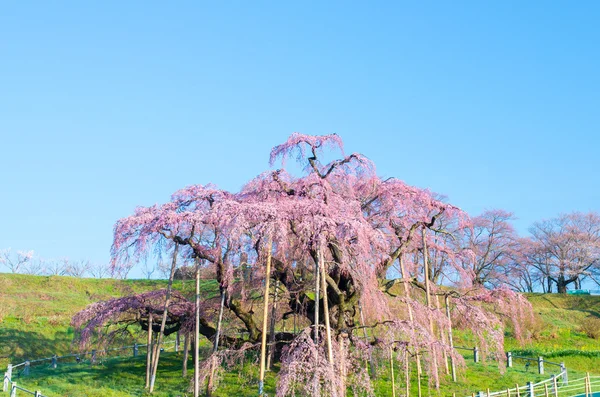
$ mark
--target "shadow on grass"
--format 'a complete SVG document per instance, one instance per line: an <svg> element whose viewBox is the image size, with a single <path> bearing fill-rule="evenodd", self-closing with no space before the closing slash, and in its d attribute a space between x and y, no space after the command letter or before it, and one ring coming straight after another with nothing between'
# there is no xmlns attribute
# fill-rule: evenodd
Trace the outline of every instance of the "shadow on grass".
<svg viewBox="0 0 600 397"><path fill-rule="evenodd" d="M9 363L16 364L28 360L50 357L55 354L64 354L70 351L72 335L67 332L54 332L51 337L42 334L38 332L5 327L0 329L0 365L4 366Z"/></svg>

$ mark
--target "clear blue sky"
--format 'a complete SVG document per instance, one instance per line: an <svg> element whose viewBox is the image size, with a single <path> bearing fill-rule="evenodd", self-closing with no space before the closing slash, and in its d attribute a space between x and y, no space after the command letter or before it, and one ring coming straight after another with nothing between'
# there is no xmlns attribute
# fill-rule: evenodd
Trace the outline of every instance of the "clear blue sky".
<svg viewBox="0 0 600 397"><path fill-rule="evenodd" d="M525 235L531 222L571 211L600 211L599 157L600 143L600 3L555 1L439 2L245 2L37 2L15 1L0 4L0 248L31 249L44 258L89 259L95 263L108 262L114 221L131 213L135 206L167 201L173 191L190 184L211 182L233 191L268 167L269 148L284 141L293 130L310 134L339 133L343 138L348 152L361 152L375 161L380 175L396 177L447 195L450 201L475 215L487 208L502 208L516 213L518 230Z"/></svg>

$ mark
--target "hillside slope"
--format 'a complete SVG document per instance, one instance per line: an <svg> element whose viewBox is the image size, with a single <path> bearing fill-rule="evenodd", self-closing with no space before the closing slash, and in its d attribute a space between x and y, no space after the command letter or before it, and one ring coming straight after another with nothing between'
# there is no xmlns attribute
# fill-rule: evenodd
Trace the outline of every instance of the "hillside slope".
<svg viewBox="0 0 600 397"><path fill-rule="evenodd" d="M76 350L72 345L73 331L69 324L72 315L92 302L165 287L165 280L137 280L81 279L69 277L53 277L0 274L0 370L8 364L30 359L65 354ZM529 294L528 298L532 304L537 318L531 332L531 339L521 347L507 332L506 349L533 356L542 355L550 360L566 363L572 376L578 376L587 371L600 373L600 297ZM136 394L133 390L139 390L139 381L143 376L143 357L126 365L121 361L105 361L104 374L98 375L99 370L80 369L59 375L40 371L40 378L26 381L45 390L57 390L54 395L80 395L76 385L81 383L96 384L96 394L84 394L101 396L144 395L143 390ZM526 380L542 379L532 371L528 372L523 362L515 361L515 369L510 373L500 375L495 364L482 365L468 362L467 374L459 384L448 384L442 387L458 394L490 387L502 387ZM163 379L165 387L185 390L187 383L180 375L180 358L166 354L162 373L172 373ZM253 390L247 385L253 378L251 365L243 377L240 372L226 375L228 385L218 393L242 395L242 390ZM204 281L201 286L205 297L214 297L217 289L213 281ZM174 288L191 295L194 285L192 281L177 281ZM470 337L456 331L456 345L473 346ZM386 374L382 368L380 382L385 390ZM274 387L274 374L270 373L267 387ZM597 339L592 338L585 333L598 329ZM159 391L159 396L176 395L181 393ZM554 369L548 368L547 373L552 373ZM128 373L122 368L131 368Z"/></svg>

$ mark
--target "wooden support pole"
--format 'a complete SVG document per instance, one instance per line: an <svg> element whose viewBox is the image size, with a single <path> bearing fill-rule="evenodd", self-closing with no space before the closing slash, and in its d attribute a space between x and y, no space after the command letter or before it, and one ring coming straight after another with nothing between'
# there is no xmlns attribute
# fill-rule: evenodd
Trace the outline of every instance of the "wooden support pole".
<svg viewBox="0 0 600 397"><path fill-rule="evenodd" d="M172 286L177 262L177 257L179 248L179 244L177 242L174 249L168 284L165 296L165 300L160 330L157 336L157 340L152 359L152 364L150 380L149 393L152 393L154 389L160 355L160 351L168 315L168 309L171 299Z"/></svg>
<svg viewBox="0 0 600 397"><path fill-rule="evenodd" d="M146 372L146 388L148 388L150 384L150 378L152 358L152 350L153 352L152 343L152 329L153 323L152 312L150 311L148 315L148 324L147 345L147 349Z"/></svg>
<svg viewBox="0 0 600 397"><path fill-rule="evenodd" d="M317 346L319 342L319 338L318 336L319 332L320 312L320 274L318 264L318 260L315 264L314 278L315 278L315 304L314 327L314 342Z"/></svg>
<svg viewBox="0 0 600 397"><path fill-rule="evenodd" d="M276 280L274 288L274 298L271 310L271 315L269 329L269 342L267 358L267 363L266 367L268 371L270 371L273 358L275 350L275 334L276 318L276 314L278 302L279 280Z"/></svg>
<svg viewBox="0 0 600 397"><path fill-rule="evenodd" d="M199 338L200 316L200 262L199 258L194 259L196 263L195 280L195 320L194 343L194 352L193 356L194 362L194 397L199 397L200 382L199 367ZM207 387L207 396L211 396L212 388L211 380L212 382L213 371L210 372Z"/></svg>
<svg viewBox="0 0 600 397"><path fill-rule="evenodd" d="M453 339L452 325L450 309L450 297L447 295L445 295L445 299L446 313L448 320L449 325L448 334L449 343L452 350L454 350ZM451 355L450 359L451 369L451 373L453 382L457 382L457 377L456 368L453 355Z"/></svg>
<svg viewBox="0 0 600 397"><path fill-rule="evenodd" d="M269 290L270 286L271 264L272 242L269 242L266 263L264 298L263 319L261 339L260 373L259 374L259 396L264 396L264 381L266 362L266 352L267 334L268 320Z"/></svg>
<svg viewBox="0 0 600 397"><path fill-rule="evenodd" d="M410 298L410 293L408 283L408 274L405 268L402 253L399 258L399 262L400 266L401 276L404 281L403 284L406 298L409 300ZM420 379L422 370L421 365L420 355L418 351L416 353L416 359L417 377L419 381L418 384L418 396L421 397L421 388ZM412 324L414 321L414 317L412 307L409 302L407 302L407 306L409 315L409 319Z"/></svg>
<svg viewBox="0 0 600 397"><path fill-rule="evenodd" d="M430 275L429 266L428 251L426 235L426 231L424 227L422 230L423 258L425 278L426 294L426 300L427 308L430 309L432 308L431 298ZM435 333L433 321L430 311L428 317L429 322L429 326L432 337L435 336ZM438 365L437 360L437 356L433 350L431 356L433 363L433 367L437 372ZM436 384L436 389L440 385ZM438 379L437 377L434 379Z"/></svg>
<svg viewBox="0 0 600 397"><path fill-rule="evenodd" d="M190 333L185 331L184 336L184 340L182 368L182 375L184 378L187 376L188 366L189 355L190 341Z"/></svg>
<svg viewBox="0 0 600 397"><path fill-rule="evenodd" d="M323 250L319 249L319 263L320 275L322 287L321 286L323 297L324 315L326 335L327 357L329 363L333 366L333 361L332 344L331 335L330 320L328 304L327 283L324 260L322 251Z"/></svg>
<svg viewBox="0 0 600 397"><path fill-rule="evenodd" d="M348 337L347 333L343 332L338 335L339 352L340 372L340 397L346 397L346 392L347 375L346 360L346 340Z"/></svg>
<svg viewBox="0 0 600 397"><path fill-rule="evenodd" d="M405 350L404 358L405 364L405 388L406 394L405 394L407 397L410 396L410 382L409 363L408 350Z"/></svg>
<svg viewBox="0 0 600 397"><path fill-rule="evenodd" d="M585 380L586 392L586 397L588 397L591 395L591 391L590 376L589 372L587 373L586 374Z"/></svg>
<svg viewBox="0 0 600 397"><path fill-rule="evenodd" d="M392 391L392 397L396 397L395 379L394 372L394 365L393 350L393 346L394 345L390 346L390 352L389 356L390 366L391 375Z"/></svg>
<svg viewBox="0 0 600 397"><path fill-rule="evenodd" d="M448 357L446 349L443 350L443 354L444 366L446 375L450 375L450 368L448 362ZM445 330L441 328L440 327L439 331L443 345L447 345L448 343ZM435 296L436 309L440 312L441 312L441 307L439 297L440 296L436 295Z"/></svg>

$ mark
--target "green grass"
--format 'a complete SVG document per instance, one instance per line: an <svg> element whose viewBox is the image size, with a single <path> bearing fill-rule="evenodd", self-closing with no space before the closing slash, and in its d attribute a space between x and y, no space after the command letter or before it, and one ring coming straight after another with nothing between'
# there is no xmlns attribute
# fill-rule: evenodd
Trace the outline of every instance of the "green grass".
<svg viewBox="0 0 600 397"><path fill-rule="evenodd" d="M69 324L72 315L90 303L115 297L166 287L166 282L158 280L133 280L87 279L0 274L0 368L29 359L68 354L76 349L72 346L73 330ZM566 363L571 379L583 377L587 371L600 375L600 340L588 337L581 329L582 321L591 316L600 317L600 297L529 294L537 317L530 340L521 346L507 331L506 349L527 356L544 356L547 360ZM144 396L149 394L143 389L145 367L144 350L140 350L140 356L134 359L129 352L127 357L104 358L101 365L61 363L57 369L49 368L49 363L32 366L31 375L17 379L19 384L31 390L38 389L50 396ZM534 362L527 372L523 361L515 360L514 368L503 370L494 362L474 364L470 353L465 352L466 367L461 373L458 383L452 383L448 376L443 377L439 392L423 378L422 382L424 395L445 396L451 395L464 396L480 390L498 390L548 378L557 368L546 364L546 375L538 375ZM166 352L162 357L154 396L184 396L189 395L190 370L186 380L181 375L182 353ZM228 370L221 379L215 396L257 396L256 381L259 372L254 358L248 357L244 365ZM388 361L383 359L376 371L375 391L378 396L391 395ZM470 334L456 330L454 343L458 346L473 346L475 342ZM202 282L202 296L213 298L217 293L217 285L212 281ZM267 374L265 389L269 395L274 396L277 368ZM191 295L195 283L177 281L174 287ZM403 390L404 369L396 367L396 390ZM411 373L413 394L416 390L415 369ZM192 368L191 358L188 367Z"/></svg>

